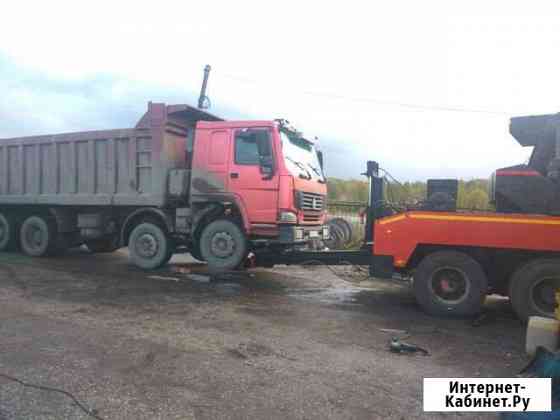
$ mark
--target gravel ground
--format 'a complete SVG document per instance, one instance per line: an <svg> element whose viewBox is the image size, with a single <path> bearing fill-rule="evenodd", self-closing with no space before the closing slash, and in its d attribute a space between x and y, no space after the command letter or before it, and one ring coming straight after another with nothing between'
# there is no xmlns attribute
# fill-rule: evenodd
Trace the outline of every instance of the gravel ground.
<svg viewBox="0 0 560 420"><path fill-rule="evenodd" d="M384 282L345 282L326 268L280 268L209 277L204 266L176 255L169 266L154 272L143 272L129 266L125 250L109 255L90 255L81 249L53 259L32 259L14 254L0 254L0 372L26 381L67 390L105 419L437 419L474 419L497 418L489 414L438 414L422 412L422 377L512 376L524 365L523 344L524 328L514 317L505 299L488 299L486 321L476 327L467 320L433 318L421 313L407 287ZM0 378L0 420L25 419L88 419L67 396L30 388ZM400 332L387 332L382 329L406 330L406 340L430 350L430 356L396 355L387 351L388 340Z"/></svg>

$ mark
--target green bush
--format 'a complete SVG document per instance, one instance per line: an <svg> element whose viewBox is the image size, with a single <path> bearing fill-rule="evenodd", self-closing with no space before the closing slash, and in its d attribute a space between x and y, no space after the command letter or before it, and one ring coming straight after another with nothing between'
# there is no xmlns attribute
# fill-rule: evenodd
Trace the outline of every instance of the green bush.
<svg viewBox="0 0 560 420"><path fill-rule="evenodd" d="M485 210L489 209L488 185L488 181L484 179L467 180L459 180L457 206L462 209ZM329 201L346 201L367 203L368 197L368 183L360 180L346 180L335 178L328 178L328 197ZM386 194L388 200L395 203L408 203L412 204L425 199L427 186L426 182L418 181L413 182L405 182L401 184L391 183L388 184Z"/></svg>

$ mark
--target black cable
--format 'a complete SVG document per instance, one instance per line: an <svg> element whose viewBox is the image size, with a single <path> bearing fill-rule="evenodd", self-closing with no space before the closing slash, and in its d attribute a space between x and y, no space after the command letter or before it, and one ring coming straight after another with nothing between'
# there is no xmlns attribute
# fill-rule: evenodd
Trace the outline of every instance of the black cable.
<svg viewBox="0 0 560 420"><path fill-rule="evenodd" d="M1 373L0 372L0 377L4 378L13 382L15 382L23 386L40 390L59 393L64 395L72 399L75 404L86 414L91 417L98 420L105 420L97 414L97 410L93 409L88 409L81 403L77 399L74 395L69 392L64 390L41 385L37 385L25 382L15 377Z"/></svg>
<svg viewBox="0 0 560 420"><path fill-rule="evenodd" d="M390 178L392 182L393 182L399 186L403 191L405 190L405 186L398 180L387 170L381 167L378 168L385 174L385 178L387 181L389 177ZM389 203L392 209L397 211L398 212L406 211L410 209L408 204L406 202L402 203Z"/></svg>
<svg viewBox="0 0 560 420"><path fill-rule="evenodd" d="M455 112L492 115L501 116L509 116L513 113L504 111L477 109L458 107L420 104L391 101L386 101L365 97L352 97L343 95L312 91L305 91L298 91L302 95L350 101L350 102L369 103L385 106L392 106L424 111L436 111ZM222 74L220 75L230 80L234 80L239 82L260 85L258 84L264 85L264 82L250 79L229 74Z"/></svg>
<svg viewBox="0 0 560 420"><path fill-rule="evenodd" d="M381 167L378 168L386 174L386 176L387 176L392 179L393 182L397 183L400 187L404 188L404 185L395 178L390 172L385 169Z"/></svg>
<svg viewBox="0 0 560 420"><path fill-rule="evenodd" d="M298 265L304 266L319 266L328 268L335 276L345 281L355 282L356 275L348 274L344 274L337 271L332 266L325 264L323 261L311 259L304 261ZM358 281L362 281L369 278L369 271L363 267L352 264L352 262L341 260L342 265L348 266L361 273L365 273L365 275L358 277ZM352 281L348 280L348 278L352 278Z"/></svg>
<svg viewBox="0 0 560 420"><path fill-rule="evenodd" d="M386 189L388 201L392 203L393 201L394 203L393 196L393 192L391 187L391 183L388 177L384 175L383 179L387 182L387 187Z"/></svg>

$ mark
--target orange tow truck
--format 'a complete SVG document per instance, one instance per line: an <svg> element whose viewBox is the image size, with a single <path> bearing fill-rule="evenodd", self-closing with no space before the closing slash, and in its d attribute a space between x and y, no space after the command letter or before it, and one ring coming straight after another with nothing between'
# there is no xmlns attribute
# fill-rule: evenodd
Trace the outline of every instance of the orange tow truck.
<svg viewBox="0 0 560 420"><path fill-rule="evenodd" d="M490 195L495 211L471 211L458 209L456 204L458 185L457 180L429 180L426 201L412 207L397 210L385 197L385 179L381 176L377 162L368 162L366 174L370 182L370 195L364 244L361 250L316 252L305 251L279 254L272 259L276 263L295 264L310 260L320 261L331 265L352 263L370 266L371 276L391 278L397 275L411 277L415 297L424 310L435 315L471 316L480 312L486 296L493 293L508 296L517 315L524 321L531 315L553 317L555 306L554 291L560 287L560 114L531 117L520 117L511 119L510 132L522 146L535 146L529 163L500 169L491 176Z"/></svg>

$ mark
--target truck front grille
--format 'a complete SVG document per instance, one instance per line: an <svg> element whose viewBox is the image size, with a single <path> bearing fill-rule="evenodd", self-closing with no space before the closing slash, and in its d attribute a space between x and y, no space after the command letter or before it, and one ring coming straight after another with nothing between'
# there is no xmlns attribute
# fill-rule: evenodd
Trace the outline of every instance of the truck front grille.
<svg viewBox="0 0 560 420"><path fill-rule="evenodd" d="M296 203L298 208L304 211L313 211L320 212L324 210L325 204L325 198L323 195L305 192L298 191L296 194Z"/></svg>
<svg viewBox="0 0 560 420"><path fill-rule="evenodd" d="M318 222L321 218L321 214L319 213L309 213L305 212L303 216L303 220L306 222Z"/></svg>

